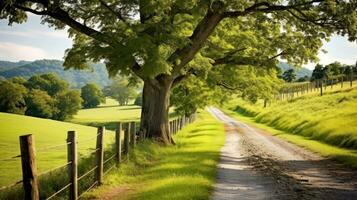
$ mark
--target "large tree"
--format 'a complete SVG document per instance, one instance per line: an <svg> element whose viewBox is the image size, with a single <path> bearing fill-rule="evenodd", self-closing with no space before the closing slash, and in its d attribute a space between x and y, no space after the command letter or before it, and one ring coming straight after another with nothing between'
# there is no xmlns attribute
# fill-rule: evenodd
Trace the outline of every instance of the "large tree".
<svg viewBox="0 0 357 200"><path fill-rule="evenodd" d="M332 33L347 35L351 41L357 39L356 0L343 1L339 0L236 0L101 0L76 1L64 0L59 1L39 0L5 0L0 2L0 18L7 18L10 24L25 22L27 12L42 16L43 22L58 28L70 27L69 34L73 39L74 43L72 48L66 51L65 60L65 67L85 68L88 61L97 61L104 60L107 68L111 75L119 74L133 74L144 81L141 129L145 129L148 136L156 138L165 143L173 142L168 132L168 124L169 98L171 89L187 77L216 68L221 68L245 65L252 65L258 67L270 67L274 65L279 57L295 64L301 64L311 60L316 60L317 51L322 45L322 40L330 37Z"/></svg>

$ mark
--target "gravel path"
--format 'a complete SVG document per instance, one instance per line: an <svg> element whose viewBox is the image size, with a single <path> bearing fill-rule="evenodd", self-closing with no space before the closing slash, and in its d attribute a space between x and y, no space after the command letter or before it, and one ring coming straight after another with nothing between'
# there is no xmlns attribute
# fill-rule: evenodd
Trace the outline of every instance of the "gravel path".
<svg viewBox="0 0 357 200"><path fill-rule="evenodd" d="M224 122L227 134L225 146L221 149L221 161L218 167L217 181L212 199L214 200L229 199L304 199L317 199L328 200L332 199L341 200L357 199L357 172L344 168L321 157L309 151L282 140L267 133L261 130L236 120L226 115L218 109L210 107L209 112L218 119Z"/></svg>

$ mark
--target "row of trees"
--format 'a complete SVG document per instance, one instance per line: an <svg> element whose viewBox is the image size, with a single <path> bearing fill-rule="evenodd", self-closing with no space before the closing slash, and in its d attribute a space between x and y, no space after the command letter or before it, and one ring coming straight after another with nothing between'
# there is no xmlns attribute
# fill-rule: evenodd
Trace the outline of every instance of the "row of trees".
<svg viewBox="0 0 357 200"><path fill-rule="evenodd" d="M0 111L3 112L22 114L44 118L63 120L70 118L81 108L82 99L79 91L69 89L68 83L62 80L53 74L44 74L40 75L36 75L27 80L20 77L16 77L8 80L0 81Z"/></svg>
<svg viewBox="0 0 357 200"><path fill-rule="evenodd" d="M283 72L282 75L279 75L279 78L283 79L286 82L299 82L312 81L324 79L331 79L343 77L347 77L349 79L355 75L357 75L357 63L356 61L356 65L344 65L338 62L334 62L324 66L320 64L317 64L314 69L312 74L311 77L305 76L306 77L301 77L298 79L296 79L296 73L294 69L290 69Z"/></svg>
<svg viewBox="0 0 357 200"><path fill-rule="evenodd" d="M88 83L79 90L73 90L69 89L69 84L65 81L61 79L54 73L48 74L36 75L27 80L21 77L17 77L7 80L5 79L0 81L0 112L4 112L29 115L30 116L60 120L64 120L72 117L81 108L95 108L101 103L105 103L105 97L108 96L118 101L120 105L127 105L129 101L130 101L137 97L136 105L141 105L141 95L138 96L137 92L137 88L134 84L130 84L127 78L115 78L110 85L101 90L98 85L92 83Z"/></svg>
<svg viewBox="0 0 357 200"><path fill-rule="evenodd" d="M314 69L311 77L311 81L325 79L329 79L338 78L343 76L348 78L353 78L354 75L357 75L357 63L356 61L356 65L344 65L338 62L334 62L324 66L320 64L317 64Z"/></svg>

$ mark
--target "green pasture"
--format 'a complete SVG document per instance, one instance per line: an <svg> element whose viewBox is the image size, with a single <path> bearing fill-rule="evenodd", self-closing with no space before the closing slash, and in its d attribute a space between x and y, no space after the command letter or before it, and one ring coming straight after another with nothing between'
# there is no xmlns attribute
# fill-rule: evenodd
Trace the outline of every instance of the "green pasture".
<svg viewBox="0 0 357 200"><path fill-rule="evenodd" d="M113 99L107 98L106 103L101 105L97 108L85 109L81 109L74 117L70 122L83 124L88 125L95 125L109 123L113 123L121 121L139 121L141 111L141 107L133 105L123 106L119 106L117 102Z"/></svg>
<svg viewBox="0 0 357 200"><path fill-rule="evenodd" d="M223 125L206 112L199 114L197 121L178 132L174 137L176 144L175 146L164 146L148 141L138 144L134 152L131 152L130 161L122 164L119 169L110 174L105 180L104 186L100 187L86 195L86 199L108 198L113 199L157 200L186 199L209 199L216 177L216 166L219 159L220 149L224 143L225 134Z"/></svg>
<svg viewBox="0 0 357 200"><path fill-rule="evenodd" d="M4 186L16 181L21 180L21 164L19 158L4 160L20 154L19 147L19 135L33 134L35 139L37 162L39 173L44 172L52 168L62 165L66 163L66 152L67 148L65 145L54 149L44 149L47 147L66 143L67 131L73 130L77 132L79 158L83 158L87 156L91 148L95 148L95 137L97 133L97 128L75 124L57 121L7 113L0 113L0 171L2 172L0 175L0 186ZM104 142L111 145L114 141L114 135L112 131L106 131ZM88 140L92 138L94 140Z"/></svg>

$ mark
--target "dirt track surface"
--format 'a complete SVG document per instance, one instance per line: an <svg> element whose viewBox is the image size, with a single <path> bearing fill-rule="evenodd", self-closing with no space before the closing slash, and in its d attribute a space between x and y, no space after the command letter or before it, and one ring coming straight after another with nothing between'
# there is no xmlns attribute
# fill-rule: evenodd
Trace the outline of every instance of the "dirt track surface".
<svg viewBox="0 0 357 200"><path fill-rule="evenodd" d="M216 108L209 108L210 113L225 124L227 136L225 145L221 151L221 160L218 167L217 181L212 199L214 200L231 199L289 199L357 200L357 172L345 168L337 164L327 160L309 151L275 137L261 130L236 120L228 116Z"/></svg>

